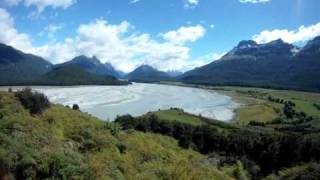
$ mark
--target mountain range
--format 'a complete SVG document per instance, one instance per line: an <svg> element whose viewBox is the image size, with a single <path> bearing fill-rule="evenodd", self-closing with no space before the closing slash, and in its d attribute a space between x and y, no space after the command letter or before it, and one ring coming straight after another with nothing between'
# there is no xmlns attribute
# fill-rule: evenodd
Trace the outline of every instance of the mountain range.
<svg viewBox="0 0 320 180"><path fill-rule="evenodd" d="M52 68L52 64L40 57L31 54L27 54L13 48L0 43L0 84L16 84L31 80L47 72Z"/></svg>
<svg viewBox="0 0 320 180"><path fill-rule="evenodd" d="M300 48L284 42L280 40L273 41L265 44L258 44L252 40L248 41L242 41L232 50L220 59L209 64L187 72L180 76L179 76L178 80L186 83L220 85L252 86L289 89L313 91L320 91L320 37L316 37L316 38L308 42L304 47Z"/></svg>
<svg viewBox="0 0 320 180"><path fill-rule="evenodd" d="M90 58L85 56L80 56L62 64L54 65L40 57L31 54L27 54L4 44L0 44L0 85L93 85L97 84L102 85L118 85L129 84L116 78L120 78L118 71L114 69L110 63L103 64L95 57Z"/></svg>
<svg viewBox="0 0 320 180"><path fill-rule="evenodd" d="M60 64L56 65L56 67L77 67L90 73L96 74L99 75L106 75L113 76L119 78L120 76L117 70L109 63L104 63L106 64L101 63L101 61L94 56L95 57L90 58L83 55L81 56L76 57L70 61Z"/></svg>
<svg viewBox="0 0 320 180"><path fill-rule="evenodd" d="M308 42L304 47L300 48L294 45L286 43L281 40L277 40L263 44L259 44L252 40L242 41L234 48L220 59L212 62L204 66L196 68L183 74L177 71L170 71L166 72L158 70L148 65L144 65L140 66L128 74L122 72L117 70L109 63L104 64L98 59L94 57L79 56L65 63L54 65L42 58L31 54L27 54L6 45L0 43L0 85L7 85L40 84L74 84L123 84L116 79L121 78L136 82L147 82L149 83L163 81L178 81L186 83L197 84L220 85L250 86L313 91L320 91L320 36Z"/></svg>

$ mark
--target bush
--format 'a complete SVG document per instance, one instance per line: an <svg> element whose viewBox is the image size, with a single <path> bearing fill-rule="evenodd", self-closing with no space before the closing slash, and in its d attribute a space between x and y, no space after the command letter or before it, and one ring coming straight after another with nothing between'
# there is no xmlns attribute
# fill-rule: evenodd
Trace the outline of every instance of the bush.
<svg viewBox="0 0 320 180"><path fill-rule="evenodd" d="M78 110L76 111L80 110L80 108L78 104L74 104L72 108L74 110Z"/></svg>
<svg viewBox="0 0 320 180"><path fill-rule="evenodd" d="M121 131L121 127L118 123L110 122L106 122L105 127L106 129L110 130L110 131L113 136L117 136L120 131Z"/></svg>
<svg viewBox="0 0 320 180"><path fill-rule="evenodd" d="M126 145L121 143L122 144L117 144L118 149L121 154L124 154L125 153L127 148Z"/></svg>
<svg viewBox="0 0 320 180"><path fill-rule="evenodd" d="M44 94L36 92L32 92L31 88L26 88L22 90L15 92L15 95L24 107L25 108L29 110L31 114L40 114L50 107L50 103L48 99Z"/></svg>

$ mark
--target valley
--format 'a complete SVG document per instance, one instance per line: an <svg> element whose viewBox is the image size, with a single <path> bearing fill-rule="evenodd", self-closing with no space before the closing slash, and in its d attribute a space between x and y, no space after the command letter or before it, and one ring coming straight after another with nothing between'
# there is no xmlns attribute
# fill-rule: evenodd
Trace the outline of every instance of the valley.
<svg viewBox="0 0 320 180"><path fill-rule="evenodd" d="M320 0L132 0L0 0L0 180L320 180Z"/></svg>

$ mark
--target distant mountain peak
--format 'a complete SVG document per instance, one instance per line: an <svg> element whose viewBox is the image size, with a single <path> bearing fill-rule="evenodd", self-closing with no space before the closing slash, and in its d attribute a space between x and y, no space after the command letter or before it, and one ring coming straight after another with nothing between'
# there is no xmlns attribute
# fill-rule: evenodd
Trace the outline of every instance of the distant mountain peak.
<svg viewBox="0 0 320 180"><path fill-rule="evenodd" d="M285 48L290 50L291 49L297 48L295 46L286 42L285 43L282 39L278 39L273 41L272 41L268 43L262 44L262 46L274 48Z"/></svg>
<svg viewBox="0 0 320 180"><path fill-rule="evenodd" d="M272 41L268 43L265 44L268 44L272 45L277 44L289 44L285 42L280 38L281 39L277 39Z"/></svg>
<svg viewBox="0 0 320 180"><path fill-rule="evenodd" d="M243 40L245 41L241 41L238 45L237 48L244 49L242 48L247 48L256 47L258 45L255 41L251 40Z"/></svg>
<svg viewBox="0 0 320 180"><path fill-rule="evenodd" d="M308 42L300 51L298 55L303 56L308 56L312 55L311 56L316 54L320 55L320 36L318 36Z"/></svg>
<svg viewBox="0 0 320 180"><path fill-rule="evenodd" d="M158 70L151 66L146 64L143 64L127 75L128 80L132 80L144 82L154 82L162 80L165 80L170 78L168 74L162 71Z"/></svg>
<svg viewBox="0 0 320 180"><path fill-rule="evenodd" d="M155 68L149 65L145 64L144 64L140 66L136 69L139 70L145 71L152 70L157 70Z"/></svg>
<svg viewBox="0 0 320 180"><path fill-rule="evenodd" d="M231 58L234 56L246 56L255 57L252 59L256 59L256 57L273 56L292 56L298 53L299 52L299 48L283 41L282 39L278 39L270 42L269 43L259 44L252 40L241 41L238 45L222 58L226 60Z"/></svg>
<svg viewBox="0 0 320 180"><path fill-rule="evenodd" d="M79 55L81 56L78 56L72 59L71 61L86 61L91 62L89 61L96 63L101 64L101 61L95 56L91 57L91 58L84 55Z"/></svg>
<svg viewBox="0 0 320 180"><path fill-rule="evenodd" d="M92 56L91 58L84 55L81 55L74 58L70 61L66 62L62 64L56 65L59 66L64 66L62 67L70 66L77 67L81 69L94 74L103 75L110 75L115 77L119 77L119 75L118 73L110 63L105 63L103 64L96 56Z"/></svg>

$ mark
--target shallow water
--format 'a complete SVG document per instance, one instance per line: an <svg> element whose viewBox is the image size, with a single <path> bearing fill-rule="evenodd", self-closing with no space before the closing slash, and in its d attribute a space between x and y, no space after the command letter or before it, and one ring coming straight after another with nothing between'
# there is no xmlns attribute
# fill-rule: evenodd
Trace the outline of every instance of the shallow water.
<svg viewBox="0 0 320 180"><path fill-rule="evenodd" d="M51 102L72 106L74 104L78 104L81 110L89 113L104 120L113 120L118 115L130 114L136 116L144 114L150 111L155 111L159 109L168 109L172 107L176 107L184 109L187 112L195 114L200 114L205 117L211 118L223 121L231 120L234 114L234 110L238 105L230 97L211 91L201 89L185 87L151 84L140 84L137 83L129 86L87 86L65 87L45 87L35 86L31 88L47 95ZM7 87L3 87L0 89L8 89ZM18 89L17 87L12 89Z"/></svg>

